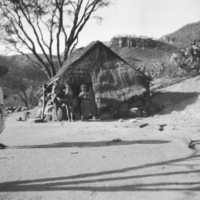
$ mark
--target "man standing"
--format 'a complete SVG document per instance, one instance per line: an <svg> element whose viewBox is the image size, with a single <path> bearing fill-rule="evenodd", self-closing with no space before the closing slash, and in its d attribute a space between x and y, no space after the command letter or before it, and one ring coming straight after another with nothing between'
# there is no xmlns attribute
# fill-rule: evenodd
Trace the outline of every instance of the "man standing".
<svg viewBox="0 0 200 200"><path fill-rule="evenodd" d="M3 92L1 86L0 88L0 134L2 133L5 127L4 116L3 108L4 104L4 97ZM8 68L4 66L0 66L0 77L1 77L7 74L8 72ZM4 144L0 143L0 149L5 149L6 147Z"/></svg>

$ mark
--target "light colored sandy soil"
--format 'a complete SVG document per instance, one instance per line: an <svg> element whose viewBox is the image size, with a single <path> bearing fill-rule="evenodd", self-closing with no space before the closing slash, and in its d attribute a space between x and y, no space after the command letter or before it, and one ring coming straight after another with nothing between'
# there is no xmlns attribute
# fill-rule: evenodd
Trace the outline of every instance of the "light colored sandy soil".
<svg viewBox="0 0 200 200"><path fill-rule="evenodd" d="M18 122L14 120L23 113L16 113L9 116L6 121L6 128L1 137L1 141L9 147L4 150L0 150L0 200L93 200L166 200L200 200L200 148L197 144L194 150L188 148L188 143L190 139L200 139L200 101L199 97L200 87L200 77L189 79L170 87L161 90L162 93L155 98L155 101L162 102L165 107L163 111L158 115L137 120L137 122L129 122L131 120L103 122L79 122L70 123L66 122L58 123L53 122L33 124L25 122ZM160 124L166 124L163 131L158 130ZM148 123L148 126L141 128L139 126L144 123ZM122 140L117 142L111 141L118 138Z"/></svg>

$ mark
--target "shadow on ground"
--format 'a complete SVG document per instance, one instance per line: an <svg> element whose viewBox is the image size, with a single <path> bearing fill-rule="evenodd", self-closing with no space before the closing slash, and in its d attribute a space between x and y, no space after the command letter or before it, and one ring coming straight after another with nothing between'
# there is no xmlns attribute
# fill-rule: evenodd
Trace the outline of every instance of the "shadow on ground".
<svg viewBox="0 0 200 200"><path fill-rule="evenodd" d="M199 94L200 93L194 92L190 92L186 93L182 92L160 92L154 95L156 96L153 97L153 101L158 103L164 106L164 107L160 114L168 114L174 111L181 111L185 110L188 105L192 105L193 104L197 101Z"/></svg>
<svg viewBox="0 0 200 200"><path fill-rule="evenodd" d="M82 148L99 147L111 146L122 145L126 145L143 144L150 144L148 145L163 144L168 143L171 141L161 140L141 140L127 141L123 141L119 139L113 139L115 140L106 141L88 142L65 142L49 144L37 145L27 145L23 146L7 147L8 148L26 149L39 148L64 148L75 147Z"/></svg>
<svg viewBox="0 0 200 200"><path fill-rule="evenodd" d="M154 167L158 167L160 168L167 167L167 165L180 164L184 164L184 162L187 167L186 160L190 163L197 159L199 160L200 156L194 153L187 157L180 158L163 161L164 162L149 163L132 167L125 168L99 172L91 173L80 174L71 176L50 178L39 179L29 180L23 180L10 182L6 182L0 183L0 192L13 192L48 191L80 191L103 192L108 192L127 191L131 192L138 191L149 191L147 192L156 191L191 191L200 192L200 181L195 182L189 181L185 181L183 182L179 180L167 182L167 181L160 182L156 182L154 178L162 176L165 181L165 177L181 175L184 176L188 175L193 176L199 176L200 170L182 170L158 173L142 173L145 171L142 171L139 173L141 169L146 169ZM132 181L133 184L120 185L120 181L125 180ZM122 173L137 171L137 175L126 176ZM148 183L144 183L141 179L145 179L150 178ZM113 187L112 185L112 181L116 181ZM99 182L100 186L94 186ZM86 184L94 184L89 186ZM152 183L151 180L154 180Z"/></svg>

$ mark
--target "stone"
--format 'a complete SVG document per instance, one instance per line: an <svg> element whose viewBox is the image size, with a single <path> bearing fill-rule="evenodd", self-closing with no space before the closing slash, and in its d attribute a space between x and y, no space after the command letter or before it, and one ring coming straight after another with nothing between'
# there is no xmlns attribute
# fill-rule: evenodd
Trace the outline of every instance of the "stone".
<svg viewBox="0 0 200 200"><path fill-rule="evenodd" d="M139 126L141 128L148 126L148 123L144 123Z"/></svg>
<svg viewBox="0 0 200 200"><path fill-rule="evenodd" d="M141 110L142 116L143 117L147 117L148 116L147 112L143 110L142 112Z"/></svg>
<svg viewBox="0 0 200 200"><path fill-rule="evenodd" d="M131 119L130 122L135 123L133 122L137 122L137 119Z"/></svg>
<svg viewBox="0 0 200 200"><path fill-rule="evenodd" d="M134 118L141 117L142 116L141 111L137 108L132 108L130 109L129 110L129 116L130 118Z"/></svg>
<svg viewBox="0 0 200 200"><path fill-rule="evenodd" d="M119 118L119 122L123 122L123 121L122 117L120 120Z"/></svg>

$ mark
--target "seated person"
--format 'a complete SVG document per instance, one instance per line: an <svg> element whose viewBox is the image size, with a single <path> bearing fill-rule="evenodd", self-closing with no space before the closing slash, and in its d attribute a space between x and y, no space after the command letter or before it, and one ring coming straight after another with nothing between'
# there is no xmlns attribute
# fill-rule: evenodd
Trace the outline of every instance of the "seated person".
<svg viewBox="0 0 200 200"><path fill-rule="evenodd" d="M38 102L38 104L35 108L33 113L31 117L29 117L29 114L32 114L29 112L25 112L24 115L24 121L32 122L36 123L39 122L43 122L44 120L43 105L43 101L40 99ZM20 119L20 118L16 121L23 121L21 120Z"/></svg>

